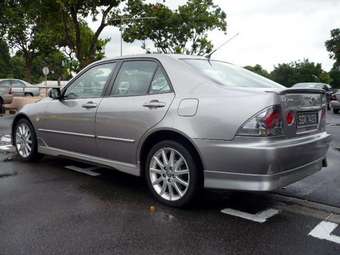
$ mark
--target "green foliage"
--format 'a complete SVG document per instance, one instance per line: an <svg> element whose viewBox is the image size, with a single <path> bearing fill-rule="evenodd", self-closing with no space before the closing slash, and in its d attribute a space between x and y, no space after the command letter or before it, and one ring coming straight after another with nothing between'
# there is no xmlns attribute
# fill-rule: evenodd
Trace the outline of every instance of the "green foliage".
<svg viewBox="0 0 340 255"><path fill-rule="evenodd" d="M262 67L261 65L257 64L254 66L245 66L244 68L248 69L249 70L265 77L269 78L270 76L269 72Z"/></svg>
<svg viewBox="0 0 340 255"><path fill-rule="evenodd" d="M6 78L9 74L11 71L10 58L11 60L8 46L6 42L0 39L0 78Z"/></svg>
<svg viewBox="0 0 340 255"><path fill-rule="evenodd" d="M328 52L329 51L330 53L330 58L335 60L335 66L340 66L340 28L335 29L331 30L331 39L325 42L325 44Z"/></svg>
<svg viewBox="0 0 340 255"><path fill-rule="evenodd" d="M331 79L332 79L331 83L332 87L340 89L340 68L333 68L329 73Z"/></svg>
<svg viewBox="0 0 340 255"><path fill-rule="evenodd" d="M137 22L128 23L123 36L124 40L128 42L133 42L136 40L144 40L148 39L152 41L158 52L167 53L182 53L200 55L204 55L212 51L213 45L208 38L207 32L216 29L226 32L226 14L216 5L214 5L212 0L189 0L186 4L179 6L177 10L172 10L163 4L158 3L154 4L146 4L142 1L132 1L128 3L127 10L131 15L139 15L143 17L153 17L156 19L151 19L141 20Z"/></svg>
<svg viewBox="0 0 340 255"><path fill-rule="evenodd" d="M307 58L302 61L297 61L295 62L278 64L271 73L270 76L271 79L285 86L290 87L296 83L303 82L319 82L330 83L331 79L329 75L324 71L323 71L320 63L310 62Z"/></svg>

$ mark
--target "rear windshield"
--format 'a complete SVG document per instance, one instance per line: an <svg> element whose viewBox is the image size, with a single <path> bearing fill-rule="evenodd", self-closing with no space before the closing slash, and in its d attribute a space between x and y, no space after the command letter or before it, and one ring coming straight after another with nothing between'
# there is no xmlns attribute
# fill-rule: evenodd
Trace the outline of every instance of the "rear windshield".
<svg viewBox="0 0 340 255"><path fill-rule="evenodd" d="M245 69L225 62L217 61L212 61L200 59L182 59L187 63L197 69L201 73L206 76L222 85L230 87L239 87L262 88L283 88L285 87L273 81Z"/></svg>
<svg viewBox="0 0 340 255"><path fill-rule="evenodd" d="M301 88L315 88L320 89L324 88L324 84L316 83L298 83L296 84L292 87Z"/></svg>

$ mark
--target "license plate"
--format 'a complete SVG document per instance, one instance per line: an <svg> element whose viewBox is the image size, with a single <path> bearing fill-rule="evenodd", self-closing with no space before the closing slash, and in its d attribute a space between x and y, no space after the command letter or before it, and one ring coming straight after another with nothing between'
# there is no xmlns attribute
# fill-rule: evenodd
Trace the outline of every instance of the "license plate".
<svg viewBox="0 0 340 255"><path fill-rule="evenodd" d="M298 112L297 117L297 126L299 127L314 126L318 124L318 113L316 112Z"/></svg>

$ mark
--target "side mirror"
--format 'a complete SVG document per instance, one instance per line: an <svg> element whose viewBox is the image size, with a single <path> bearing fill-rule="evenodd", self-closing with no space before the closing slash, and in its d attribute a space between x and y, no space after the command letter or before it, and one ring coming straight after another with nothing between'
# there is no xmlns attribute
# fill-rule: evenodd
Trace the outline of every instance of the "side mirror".
<svg viewBox="0 0 340 255"><path fill-rule="evenodd" d="M50 90L48 94L49 97L53 99L58 99L58 101L61 97L61 92L60 88L54 88L50 89Z"/></svg>

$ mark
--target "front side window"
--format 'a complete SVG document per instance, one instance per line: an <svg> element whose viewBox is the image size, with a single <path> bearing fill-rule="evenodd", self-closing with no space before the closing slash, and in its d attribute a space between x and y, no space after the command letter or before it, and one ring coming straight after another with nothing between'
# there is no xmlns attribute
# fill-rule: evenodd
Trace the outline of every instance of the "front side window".
<svg viewBox="0 0 340 255"><path fill-rule="evenodd" d="M199 72L218 83L227 87L238 87L261 88L276 88L281 89L285 87L271 80L245 69L225 62L200 59L184 59L184 61L195 68Z"/></svg>
<svg viewBox="0 0 340 255"><path fill-rule="evenodd" d="M91 98L101 97L106 84L110 78L112 72L113 72L116 63L109 63L107 64L99 65L92 68L86 72L82 75L69 86L66 90L64 97L66 99Z"/></svg>
<svg viewBox="0 0 340 255"><path fill-rule="evenodd" d="M143 95L147 94L150 84L153 78L158 65L152 61L129 61L123 63L115 81L114 87L110 95L117 96L136 96Z"/></svg>

